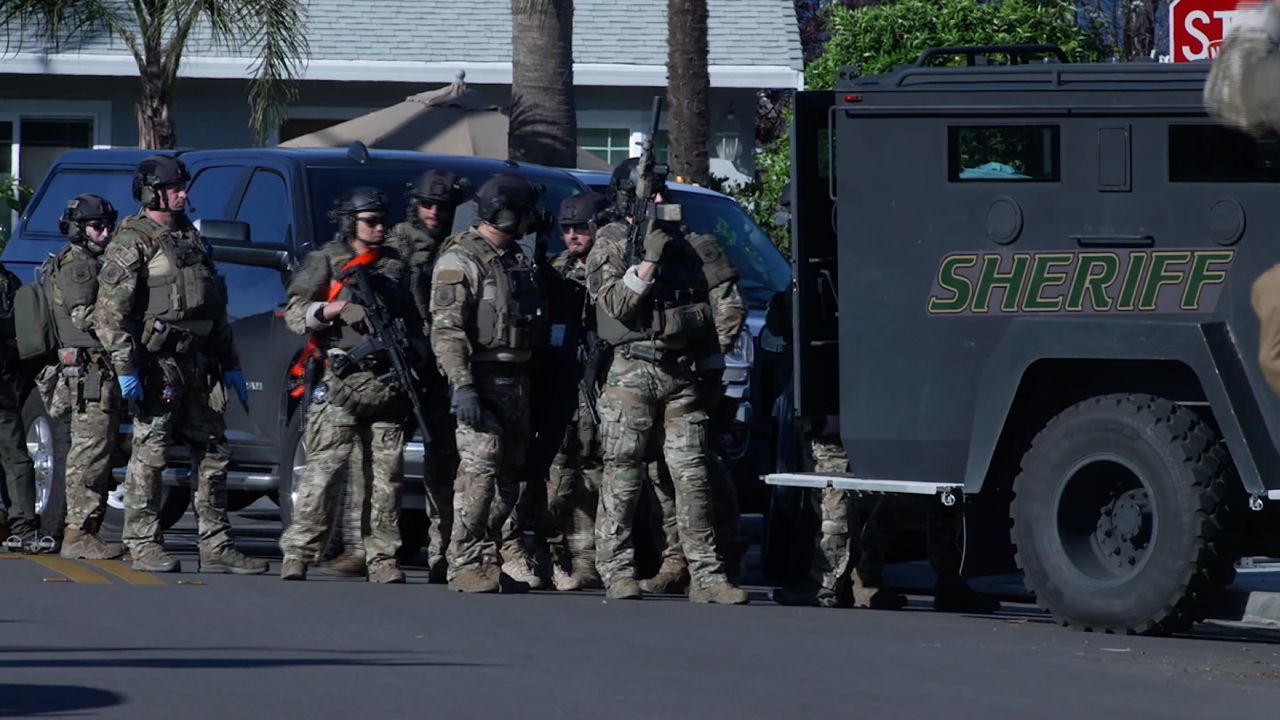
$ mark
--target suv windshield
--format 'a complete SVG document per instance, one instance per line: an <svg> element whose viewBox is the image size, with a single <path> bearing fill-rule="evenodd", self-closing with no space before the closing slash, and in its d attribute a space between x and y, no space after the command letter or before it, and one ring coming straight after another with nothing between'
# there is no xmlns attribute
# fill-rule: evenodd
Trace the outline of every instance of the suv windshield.
<svg viewBox="0 0 1280 720"><path fill-rule="evenodd" d="M376 167L311 167L307 171L313 225L317 237L312 240L318 245L329 239L336 229L327 216L336 197L351 188L364 185L375 187L385 193L390 204L390 222L397 223L405 219L407 210L406 186L435 165L423 163ZM539 176L533 181L545 186L543 204L553 215L557 214L562 200L581 191L581 186L570 176ZM458 232L469 226L474 214L467 203L457 211L453 231ZM476 172L463 175L470 181L472 193L493 173ZM564 245L557 236L552 242L551 252L558 253Z"/></svg>
<svg viewBox="0 0 1280 720"><path fill-rule="evenodd" d="M790 265L765 233L735 201L727 197L682 190L672 188L673 200L681 205L685 225L695 232L712 234L718 238L740 276L739 289L746 303L753 308L764 308L775 293L784 291L790 283L791 272Z"/></svg>

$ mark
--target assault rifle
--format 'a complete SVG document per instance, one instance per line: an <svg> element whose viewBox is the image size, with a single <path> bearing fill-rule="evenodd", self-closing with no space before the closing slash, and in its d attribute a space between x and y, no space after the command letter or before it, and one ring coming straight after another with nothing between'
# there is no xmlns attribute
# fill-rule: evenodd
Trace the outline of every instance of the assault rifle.
<svg viewBox="0 0 1280 720"><path fill-rule="evenodd" d="M427 445L431 443L430 433L418 388L406 354L413 351L413 345L408 336L404 319L391 312L375 290L367 269L364 265L354 265L346 271L356 282L351 288L353 302L364 307L370 337L350 352L351 359L357 361L371 353L384 351L391 364L391 374L409 397L416 421Z"/></svg>
<svg viewBox="0 0 1280 720"><path fill-rule="evenodd" d="M598 427L602 422L598 409L598 387L604 379L600 377L602 371L608 368L611 356L610 346L596 338L594 333L583 333L583 338L579 345L579 353L582 366L582 373L579 383L587 408L591 415L593 423Z"/></svg>
<svg viewBox="0 0 1280 720"><path fill-rule="evenodd" d="M630 210L632 220L629 231L627 248L631 265L638 265L644 254L644 239L655 223L679 223L682 219L681 209L678 204L658 203L655 197L664 189L670 170L668 165L657 163L654 154L654 140L658 131L662 108L662 96L654 96L650 133L641 143L641 154L638 160L635 194Z"/></svg>

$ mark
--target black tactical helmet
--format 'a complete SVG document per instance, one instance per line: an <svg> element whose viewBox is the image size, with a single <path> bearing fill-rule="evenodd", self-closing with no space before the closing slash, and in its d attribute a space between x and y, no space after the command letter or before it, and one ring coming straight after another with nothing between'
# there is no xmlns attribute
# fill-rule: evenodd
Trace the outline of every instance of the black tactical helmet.
<svg viewBox="0 0 1280 720"><path fill-rule="evenodd" d="M541 190L522 177L508 174L496 174L482 184L476 194L477 216L484 222L496 227L504 233L513 234L520 232L522 223L536 212Z"/></svg>
<svg viewBox="0 0 1280 720"><path fill-rule="evenodd" d="M605 211L608 205L607 199L603 195L592 192L586 192L567 198L561 204L559 214L559 222L561 226L570 225L579 225L591 222L599 222L601 214Z"/></svg>
<svg viewBox="0 0 1280 720"><path fill-rule="evenodd" d="M465 201L469 184L465 178L459 178L455 173L445 170L432 169L423 174L416 182L409 185L408 197L412 203L426 200L456 207Z"/></svg>
<svg viewBox="0 0 1280 720"><path fill-rule="evenodd" d="M184 163L176 157L160 155L153 155L142 160L136 168L132 181L132 195L145 208L155 210L168 209L160 205L164 202L162 188L189 182L190 176Z"/></svg>
<svg viewBox="0 0 1280 720"><path fill-rule="evenodd" d="M388 203L385 195L374 187L362 186L350 190L335 202L335 207L329 214L331 221L338 224L340 233L345 237L350 237L354 235L357 215L362 212L378 212L385 215L388 210Z"/></svg>
<svg viewBox="0 0 1280 720"><path fill-rule="evenodd" d="M92 194L81 194L70 200L58 222L59 232L67 236L74 241L82 238L83 224L95 220L105 221L109 225L114 226L118 217L118 213L109 201L100 196Z"/></svg>
<svg viewBox="0 0 1280 720"><path fill-rule="evenodd" d="M609 187L611 193L634 193L638 183L638 172L639 158L632 158L624 159L612 172Z"/></svg>

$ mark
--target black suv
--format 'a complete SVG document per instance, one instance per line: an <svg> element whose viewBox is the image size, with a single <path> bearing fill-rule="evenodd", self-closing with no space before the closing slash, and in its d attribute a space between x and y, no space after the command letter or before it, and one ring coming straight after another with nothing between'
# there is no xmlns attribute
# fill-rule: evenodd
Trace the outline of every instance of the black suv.
<svg viewBox="0 0 1280 720"><path fill-rule="evenodd" d="M355 145L349 150L234 149L179 152L193 177L189 189L189 215L195 220L236 220L249 225L249 242L214 242L214 256L228 285L228 310L250 390L250 413L233 402L226 415L233 460L228 479L230 507L239 510L265 494L276 500L287 523L291 505L292 472L281 472L281 468L300 468L305 456L300 444L300 418L287 392L287 372L305 340L284 327L283 314L286 281L306 253L332 237L335 229L326 216L335 197L353 186L368 185L384 191L391 204L391 219L403 217L407 210L406 185L429 168L446 168L470 180L473 189L495 172L515 173L545 187L544 206L554 214L563 199L588 188L566 171L505 161L409 152L368 150ZM133 169L151 150L73 150L62 155L29 203L0 259L26 282L33 280L35 268L65 243L56 223L68 199L83 192L105 196L126 215L138 208L130 189ZM23 408L29 445L37 465L39 506L46 527L56 527L64 508L62 472L67 440L67 428L48 421L38 395L32 392ZM419 541L425 528L420 478L423 447L416 437L406 450L405 518L402 524L406 545ZM189 503L189 471L184 450L175 449L167 472L161 519L166 528L181 517ZM458 211L454 230L467 226L474 215L469 203ZM122 434L118 466L123 465L129 435L127 426ZM562 250L558 236L552 239L551 253ZM118 513L109 513L111 522L119 522Z"/></svg>

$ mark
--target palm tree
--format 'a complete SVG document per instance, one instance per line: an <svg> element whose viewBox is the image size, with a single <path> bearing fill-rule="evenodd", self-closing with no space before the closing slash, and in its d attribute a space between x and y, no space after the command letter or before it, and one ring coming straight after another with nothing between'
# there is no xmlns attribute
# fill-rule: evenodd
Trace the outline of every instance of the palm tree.
<svg viewBox="0 0 1280 720"><path fill-rule="evenodd" d="M509 130L509 157L513 160L562 167L576 167L577 135L572 52L573 0L511 0L512 37L512 103Z"/></svg>
<svg viewBox="0 0 1280 720"><path fill-rule="evenodd" d="M177 146L176 128L171 113L180 64L193 29L206 32L213 43L230 48L251 48L257 51L252 62L254 77L249 87L250 123L258 143L264 142L281 120L287 103L296 97L295 81L309 49L305 34L305 11L301 0L51 0L0 0L0 25L5 26L9 41L35 37L45 49L54 50L104 32L123 41L137 63L143 90L136 106L140 148L167 149Z"/></svg>
<svg viewBox="0 0 1280 720"><path fill-rule="evenodd" d="M708 12L706 0L668 0L668 102L670 107L669 120L669 165L674 176L705 185L710 181L708 146L709 136Z"/></svg>

